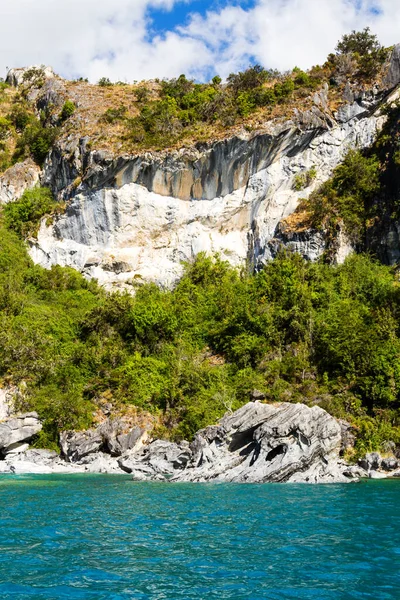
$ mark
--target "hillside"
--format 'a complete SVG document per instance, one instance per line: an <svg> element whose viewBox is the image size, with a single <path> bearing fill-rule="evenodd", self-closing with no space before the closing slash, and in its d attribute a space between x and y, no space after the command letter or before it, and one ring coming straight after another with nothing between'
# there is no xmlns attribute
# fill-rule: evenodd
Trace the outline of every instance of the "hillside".
<svg viewBox="0 0 400 600"><path fill-rule="evenodd" d="M0 244L0 386L10 392L18 409L36 410L46 423L37 441L38 446L56 445L61 430L85 428L111 415L124 415L133 423L150 421L156 436L182 439L253 398L318 405L350 423L356 441L348 456L356 457L368 450L390 451L399 443L400 353L397 264L400 248L398 203L400 46L385 50L367 30L344 37L322 67L282 74L256 67L207 84L196 84L182 76L175 80L134 83L64 81L49 68L12 69L1 87L1 111Z"/></svg>

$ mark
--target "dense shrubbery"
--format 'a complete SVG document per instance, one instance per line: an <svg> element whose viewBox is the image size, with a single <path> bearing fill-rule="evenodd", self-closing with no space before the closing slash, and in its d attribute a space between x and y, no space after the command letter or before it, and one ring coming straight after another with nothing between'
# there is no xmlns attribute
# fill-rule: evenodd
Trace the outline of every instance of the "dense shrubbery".
<svg viewBox="0 0 400 600"><path fill-rule="evenodd" d="M321 80L297 69L291 74L283 75L276 71L269 71L257 65L236 74L231 74L223 86L218 75L208 84L198 84L182 75L176 79L161 81L159 100L149 100L149 93L142 87L137 89L137 98L140 105L140 116L129 120L132 141L139 144L164 146L174 142L183 133L200 124L210 124L218 122L225 126L230 126L248 116L259 108L287 102L298 88L314 89ZM108 112L103 116L107 121L112 115Z"/></svg>
<svg viewBox="0 0 400 600"><path fill-rule="evenodd" d="M161 81L158 97L141 85L137 90L137 99L141 113L135 118L127 119L130 139L137 145L144 147L164 147L172 144L185 135L195 135L201 132L201 126L216 124L226 128L242 122L257 111L267 108L270 113L276 105L286 105L307 97L324 82L334 87L343 86L348 82L368 84L381 73L382 67L388 55L388 50L382 47L368 28L360 32L353 32L343 37L336 47L336 54L331 54L323 66L316 66L306 72L297 67L290 73L280 73L275 70L268 70L259 65L251 66L245 71L230 74L224 84L217 75L207 84L198 84L182 75L175 79ZM107 114L103 117L110 122L112 114Z"/></svg>
<svg viewBox="0 0 400 600"><path fill-rule="evenodd" d="M25 191L20 199L4 206L3 211L4 222L5 226L19 234L22 237L28 237L36 234L41 220L43 216L52 214L56 210L59 205L54 200L51 191L47 188L35 188L30 190Z"/></svg>
<svg viewBox="0 0 400 600"><path fill-rule="evenodd" d="M12 212L4 216L9 228L2 227L0 238L0 315L2 334L0 341L0 376L3 381L21 386L21 407L38 410L47 421L41 444L54 441L59 428L87 426L96 405L105 397L117 406L133 405L162 415L167 432L173 437L189 436L199 428L213 422L225 412L247 402L253 389L262 390L267 400L317 403L339 416L350 417L363 434L359 447L377 447L387 439L398 439L399 397L400 390L399 287L394 273L363 256L353 256L341 267L305 263L298 255L282 254L255 276L240 272L219 259L212 260L202 256L186 267L185 275L173 291L163 291L151 284L139 286L135 296L118 293L108 294L70 269L55 267L48 271L32 265L20 240L12 230Z"/></svg>

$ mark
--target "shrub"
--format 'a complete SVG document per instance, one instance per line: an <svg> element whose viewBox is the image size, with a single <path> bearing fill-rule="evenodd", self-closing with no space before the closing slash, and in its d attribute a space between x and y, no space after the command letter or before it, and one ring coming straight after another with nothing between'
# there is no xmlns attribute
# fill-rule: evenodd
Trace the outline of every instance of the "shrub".
<svg viewBox="0 0 400 600"><path fill-rule="evenodd" d="M261 86L262 84L266 82L269 77L269 72L259 65L254 65L256 66L249 67L246 71L235 74L233 73L228 76L227 81L229 86L237 93L240 91L246 91L254 89Z"/></svg>
<svg viewBox="0 0 400 600"><path fill-rule="evenodd" d="M300 191L310 186L315 179L317 174L317 169L313 166L307 171L296 174L293 181L293 186L292 186L295 191Z"/></svg>
<svg viewBox="0 0 400 600"><path fill-rule="evenodd" d="M38 120L34 120L26 127L17 142L16 149L13 158L15 162L22 159L30 154L37 164L41 166L54 143L58 134L58 128L46 127Z"/></svg>
<svg viewBox="0 0 400 600"><path fill-rule="evenodd" d="M118 108L108 108L102 117L102 120L110 124L115 122L118 121L124 120L125 116L126 118L127 108L122 105Z"/></svg>
<svg viewBox="0 0 400 600"><path fill-rule="evenodd" d="M35 118L33 114L29 111L27 107L23 105L15 105L12 110L7 119L14 125L17 130L22 131L26 128L28 124L32 122Z"/></svg>
<svg viewBox="0 0 400 600"><path fill-rule="evenodd" d="M20 199L14 202L9 203L3 208L4 216L4 220L7 227L23 237L31 236L36 234L38 227L43 216L52 212L56 206L51 191L47 188L33 188L35 189L25 191Z"/></svg>
<svg viewBox="0 0 400 600"><path fill-rule="evenodd" d="M106 77L102 77L98 82L98 85L102 87L109 87L113 85L113 84L110 80L110 79Z"/></svg>
<svg viewBox="0 0 400 600"><path fill-rule="evenodd" d="M60 116L60 121L63 122L65 121L73 115L76 109L74 102L70 100L66 100L62 108Z"/></svg>

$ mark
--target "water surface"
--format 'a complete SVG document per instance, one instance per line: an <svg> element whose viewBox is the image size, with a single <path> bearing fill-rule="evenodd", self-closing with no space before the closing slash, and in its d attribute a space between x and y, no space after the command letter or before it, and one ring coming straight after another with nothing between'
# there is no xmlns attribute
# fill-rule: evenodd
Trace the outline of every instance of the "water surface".
<svg viewBox="0 0 400 600"><path fill-rule="evenodd" d="M124 476L0 476L0 598L15 600L123 600L127 599L176 600L180 599L325 600L359 599L400 600L400 481L369 481L358 484L317 486L297 485L242 485L137 483Z"/></svg>

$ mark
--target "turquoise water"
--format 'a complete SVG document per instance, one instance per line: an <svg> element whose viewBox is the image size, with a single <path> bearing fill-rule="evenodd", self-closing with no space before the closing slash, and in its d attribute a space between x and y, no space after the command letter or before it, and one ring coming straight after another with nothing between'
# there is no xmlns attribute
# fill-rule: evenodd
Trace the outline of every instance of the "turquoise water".
<svg viewBox="0 0 400 600"><path fill-rule="evenodd" d="M125 476L0 476L0 599L69 600L181 599L324 600L353 599L400 600L400 481L371 481L358 484L330 486L282 485L232 485L135 483Z"/></svg>

